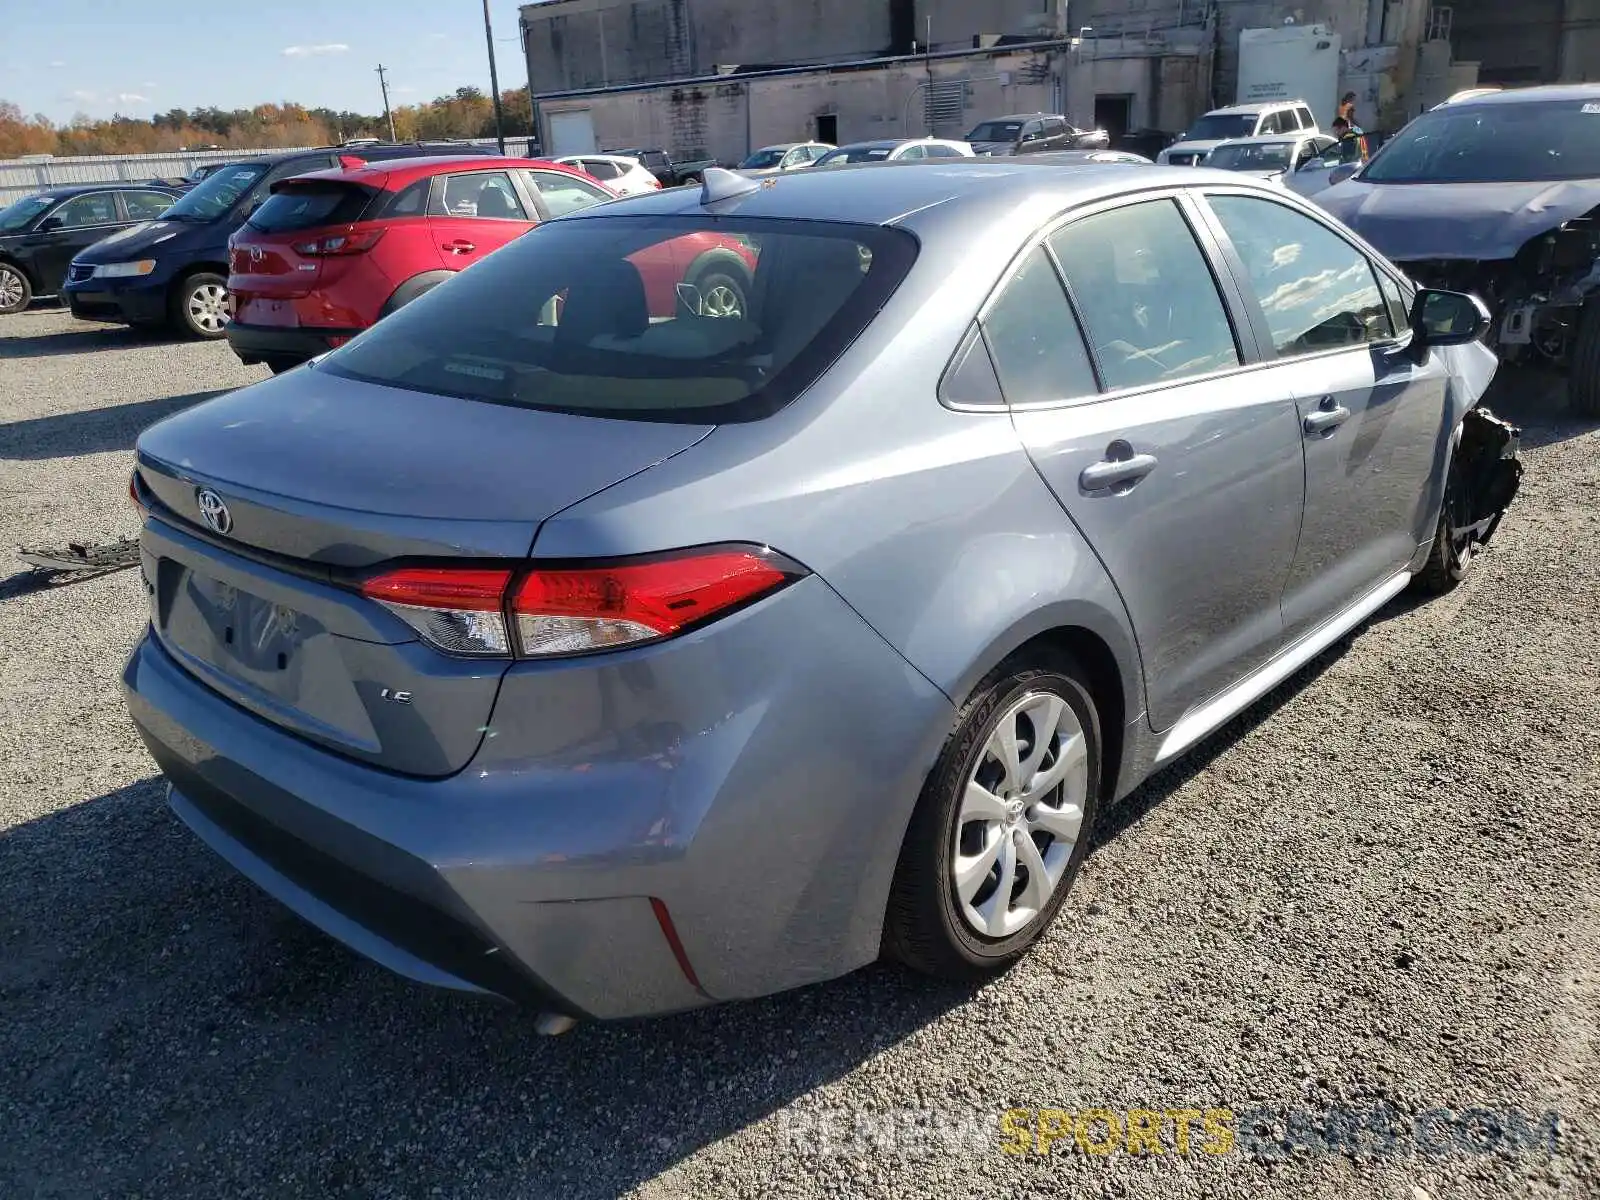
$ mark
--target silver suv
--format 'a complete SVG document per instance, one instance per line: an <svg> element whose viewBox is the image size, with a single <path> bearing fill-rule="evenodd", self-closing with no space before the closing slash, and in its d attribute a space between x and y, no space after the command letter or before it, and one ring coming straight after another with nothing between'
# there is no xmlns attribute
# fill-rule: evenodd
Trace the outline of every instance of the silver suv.
<svg viewBox="0 0 1600 1200"><path fill-rule="evenodd" d="M1210 111L1200 118L1172 145L1160 152L1156 161L1162 165L1198 166L1214 147L1227 140L1273 134L1293 134L1299 132L1319 132L1316 119L1306 101L1298 100L1238 105Z"/></svg>

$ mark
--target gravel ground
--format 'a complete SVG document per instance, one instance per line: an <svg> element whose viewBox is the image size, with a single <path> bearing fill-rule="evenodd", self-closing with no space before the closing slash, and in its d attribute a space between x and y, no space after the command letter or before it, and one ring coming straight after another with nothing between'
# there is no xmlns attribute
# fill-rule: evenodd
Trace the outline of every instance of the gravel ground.
<svg viewBox="0 0 1600 1200"><path fill-rule="evenodd" d="M0 1197L565 1197L1138 1195L1433 1198L1600 1195L1600 606L1600 432L1569 420L1548 382L1504 378L1500 403L1528 426L1524 495L1467 587L1428 606L1396 605L1110 816L1079 886L1043 946L1006 979L974 994L930 987L883 968L764 1002L541 1040L524 1013L415 988L348 954L240 880L175 822L115 691L117 673L142 624L143 602L131 572L0 602ZM0 323L0 543L131 534L124 482L136 430L199 397L260 378L221 346L162 343L41 309ZM1239 1137L1231 1154L1176 1153L1174 1124L1163 1126L1164 1154L1084 1154L1069 1135L1047 1155L1002 1153L995 1123L1003 1109L1234 1109ZM1557 1142L1469 1152L1429 1110L1478 1108L1561 1114ZM1318 1125L1342 1113L1381 1113L1406 1135L1393 1145L1365 1135L1340 1151L1304 1132L1297 1112ZM917 1137L902 1123L918 1113L940 1133Z"/></svg>

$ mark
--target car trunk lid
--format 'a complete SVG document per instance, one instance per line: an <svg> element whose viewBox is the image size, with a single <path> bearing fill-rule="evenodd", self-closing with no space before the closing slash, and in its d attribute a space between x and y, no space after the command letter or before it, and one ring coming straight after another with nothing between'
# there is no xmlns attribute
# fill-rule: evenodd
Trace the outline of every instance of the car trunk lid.
<svg viewBox="0 0 1600 1200"><path fill-rule="evenodd" d="M336 390L313 367L219 398L153 426L139 441L135 491L152 512L141 542L156 637L181 665L220 694L265 720L349 756L413 776L446 776L467 764L484 734L506 659L452 657L425 644L394 613L356 591L359 580L398 560L523 560L543 519L691 446L712 427L619 421L514 408L341 379Z"/></svg>
<svg viewBox="0 0 1600 1200"><path fill-rule="evenodd" d="M324 263L336 252L365 252L367 241L381 235L381 227L356 224L372 212L382 192L376 183L325 179L288 180L281 183L230 240L229 286L238 306L258 299L304 298L318 285Z"/></svg>

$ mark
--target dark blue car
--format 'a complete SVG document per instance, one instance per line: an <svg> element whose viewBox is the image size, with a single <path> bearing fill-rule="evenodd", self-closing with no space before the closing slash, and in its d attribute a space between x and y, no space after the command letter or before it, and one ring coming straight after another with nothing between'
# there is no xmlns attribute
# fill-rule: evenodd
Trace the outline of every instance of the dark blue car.
<svg viewBox="0 0 1600 1200"><path fill-rule="evenodd" d="M90 246L72 260L62 294L76 317L145 327L167 326L201 339L222 338L227 321L228 241L278 180L335 167L354 157L365 161L495 151L457 143L414 143L395 145L363 145L359 149L321 148L231 162L210 174L155 221L126 230Z"/></svg>

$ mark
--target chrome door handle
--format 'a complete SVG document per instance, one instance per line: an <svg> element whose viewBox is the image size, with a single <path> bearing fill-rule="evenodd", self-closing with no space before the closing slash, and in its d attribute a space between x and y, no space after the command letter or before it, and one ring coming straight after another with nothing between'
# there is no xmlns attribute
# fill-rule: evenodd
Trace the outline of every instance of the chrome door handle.
<svg viewBox="0 0 1600 1200"><path fill-rule="evenodd" d="M455 254L469 253L475 250L475 244L464 240L459 240L444 244L442 248Z"/></svg>
<svg viewBox="0 0 1600 1200"><path fill-rule="evenodd" d="M1157 458L1150 454L1131 454L1125 457L1108 458L1084 468L1080 475L1080 486L1084 492L1094 492L1123 487L1130 487L1152 472L1158 464Z"/></svg>
<svg viewBox="0 0 1600 1200"><path fill-rule="evenodd" d="M1305 416L1303 420L1303 430L1307 436L1325 436L1330 434L1349 419L1351 415L1350 410L1338 404L1331 395L1322 398L1317 410Z"/></svg>

